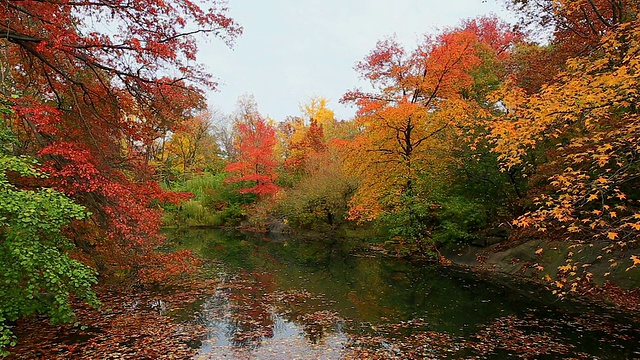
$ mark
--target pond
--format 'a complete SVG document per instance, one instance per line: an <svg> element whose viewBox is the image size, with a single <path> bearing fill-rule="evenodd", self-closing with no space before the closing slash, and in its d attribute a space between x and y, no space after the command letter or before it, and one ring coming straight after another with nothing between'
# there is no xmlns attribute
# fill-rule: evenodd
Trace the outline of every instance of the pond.
<svg viewBox="0 0 640 360"><path fill-rule="evenodd" d="M204 258L210 276L220 278L215 294L186 309L169 315L206 326L206 333L196 345L200 348L196 359L273 359L446 358L489 359L520 358L541 359L574 358L623 359L640 358L640 326L632 316L577 303L562 301L544 289L486 275L482 276L454 268L374 256L355 256L344 250L339 242L329 239L309 241L267 239L234 232L206 229L170 233L169 237L182 247L191 249Z"/></svg>

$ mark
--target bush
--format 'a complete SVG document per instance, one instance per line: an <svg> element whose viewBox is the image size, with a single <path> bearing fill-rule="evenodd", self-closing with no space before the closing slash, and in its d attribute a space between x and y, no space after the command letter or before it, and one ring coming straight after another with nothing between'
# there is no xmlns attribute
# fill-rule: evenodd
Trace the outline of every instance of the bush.
<svg viewBox="0 0 640 360"><path fill-rule="evenodd" d="M245 212L241 206L237 204L233 204L218 212L215 215L214 225L219 226L236 226L240 224L246 217Z"/></svg>
<svg viewBox="0 0 640 360"><path fill-rule="evenodd" d="M243 206L254 202L257 196L253 194L242 194L238 193L239 184L227 183L227 173L212 174L205 171L203 174L182 182L175 182L169 185L170 190L192 193L193 198L184 202L178 206L165 206L166 213L164 218L165 224L180 226L236 226L247 217L246 216Z"/></svg>
<svg viewBox="0 0 640 360"><path fill-rule="evenodd" d="M434 229L433 240L438 243L448 243L455 242L470 243L477 239L480 231L488 225L489 221L489 210L481 204L465 198L456 196L453 196L446 199L442 204L436 216L439 225Z"/></svg>

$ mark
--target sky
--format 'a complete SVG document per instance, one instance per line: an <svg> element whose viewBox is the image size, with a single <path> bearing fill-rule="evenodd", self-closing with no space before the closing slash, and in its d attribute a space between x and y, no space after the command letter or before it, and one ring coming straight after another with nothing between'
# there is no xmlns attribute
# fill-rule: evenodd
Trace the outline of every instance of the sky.
<svg viewBox="0 0 640 360"><path fill-rule="evenodd" d="M482 15L494 14L506 20L514 18L504 8L502 0L274 0L264 1L228 0L229 15L245 29L231 50L219 40L213 39L201 41L198 59L219 82L218 92L207 92L209 108L229 114L234 110L238 98L246 94L254 96L261 114L277 121L301 114L300 107L316 95L329 99L328 107L334 110L337 119L351 119L357 110L349 105L340 104L339 100L346 91L367 85L358 76L353 66L365 57L374 47L377 41L393 35L408 49L412 49L427 34L434 34L447 27L455 27L462 20Z"/></svg>

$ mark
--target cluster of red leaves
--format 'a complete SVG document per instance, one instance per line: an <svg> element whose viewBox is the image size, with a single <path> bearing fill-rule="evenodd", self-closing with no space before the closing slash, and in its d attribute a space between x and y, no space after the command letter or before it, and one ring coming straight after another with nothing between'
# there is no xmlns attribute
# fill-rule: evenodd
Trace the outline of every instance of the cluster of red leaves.
<svg viewBox="0 0 640 360"><path fill-rule="evenodd" d="M420 319L414 319L409 321L392 324L387 324L372 326L373 334L350 335L344 356L347 359L395 359L456 358L462 348L463 340L448 334L425 330L426 323ZM402 335L411 329L410 334Z"/></svg>
<svg viewBox="0 0 640 360"><path fill-rule="evenodd" d="M590 286L578 287L578 294L587 297L591 300L605 304L611 304L621 310L629 312L640 312L640 289L623 289L610 281L606 281L603 285L597 286L591 283Z"/></svg>
<svg viewBox="0 0 640 360"><path fill-rule="evenodd" d="M203 4L186 0L168 2L143 0L94 2L58 1L9 1L0 2L0 38L7 63L2 93L20 95L11 102L16 115L10 125L21 140L23 154L37 156L49 178L40 182L23 178L20 187L53 187L85 206L93 215L90 223L74 224L70 234L77 246L89 254L90 260L105 275L137 276L143 281L152 281L191 268L190 260L185 252L168 257L156 254L163 239L158 235L162 202L177 202L183 196L164 192L153 180L153 169L148 166L148 150L153 141L204 104L201 86L216 87L211 78L194 60L197 50L195 34L211 34L229 43L240 34L241 28L226 15L227 10L223 3L214 1ZM166 270L161 270L163 264L171 264Z"/></svg>
<svg viewBox="0 0 640 360"><path fill-rule="evenodd" d="M251 122L245 122L237 124L238 138L234 141L234 145L238 153L238 160L228 165L226 170L236 175L229 180L232 182L246 182L248 185L239 191L242 193L252 193L262 197L268 195L274 194L280 189L275 183L277 176L275 169L277 163L274 157L274 149L277 141L275 128L271 125L262 117L258 117Z"/></svg>
<svg viewBox="0 0 640 360"><path fill-rule="evenodd" d="M328 148L324 141L324 133L322 125L320 125L312 118L311 122L302 139L289 145L290 154L286 160L285 165L293 169L300 169L311 155L316 154L325 154Z"/></svg>
<svg viewBox="0 0 640 360"><path fill-rule="evenodd" d="M186 198L187 194L165 192L154 181L137 181L100 163L86 146L76 142L57 142L44 148L39 154L59 159L56 161L47 161L42 169L50 175L45 184L73 197L90 208L94 215L93 219L95 227L91 229L92 224L76 224L76 235L82 232L83 236L75 236L77 244L87 244L91 246L90 252L97 263L104 266L106 271L103 275L111 275L115 273L137 275L141 281L156 281L191 269L195 262L186 251L167 254L160 254L155 252L165 239L158 234L161 226L161 210L158 203L176 203Z"/></svg>

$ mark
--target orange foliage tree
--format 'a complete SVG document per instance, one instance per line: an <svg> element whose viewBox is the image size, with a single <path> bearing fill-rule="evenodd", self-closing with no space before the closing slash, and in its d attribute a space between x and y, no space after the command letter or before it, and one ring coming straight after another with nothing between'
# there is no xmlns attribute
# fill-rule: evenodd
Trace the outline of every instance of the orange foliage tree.
<svg viewBox="0 0 640 360"><path fill-rule="evenodd" d="M304 163L306 159L315 154L326 152L327 146L324 142L324 136L323 127L317 123L313 118L310 124L304 133L304 137L298 141L292 142L289 146L289 155L285 162L285 165L294 169L299 169Z"/></svg>
<svg viewBox="0 0 640 360"><path fill-rule="evenodd" d="M376 47L356 68L362 76L371 82L375 92L352 91L346 94L342 100L358 105L357 122L363 132L350 143L352 161L347 164L362 177L362 183L351 204L350 214L353 219L370 220L384 213L408 211L407 227L412 227L425 221L411 208L415 205L424 206L424 193L429 188L424 182L427 174L436 172L443 164L451 147L451 137L474 117L482 115L482 109L470 97L474 80L471 72L481 64L481 50L489 48L494 56L507 51L514 38L503 24L492 17L466 22L462 27L429 37L413 52L407 53L393 38L378 42Z"/></svg>

